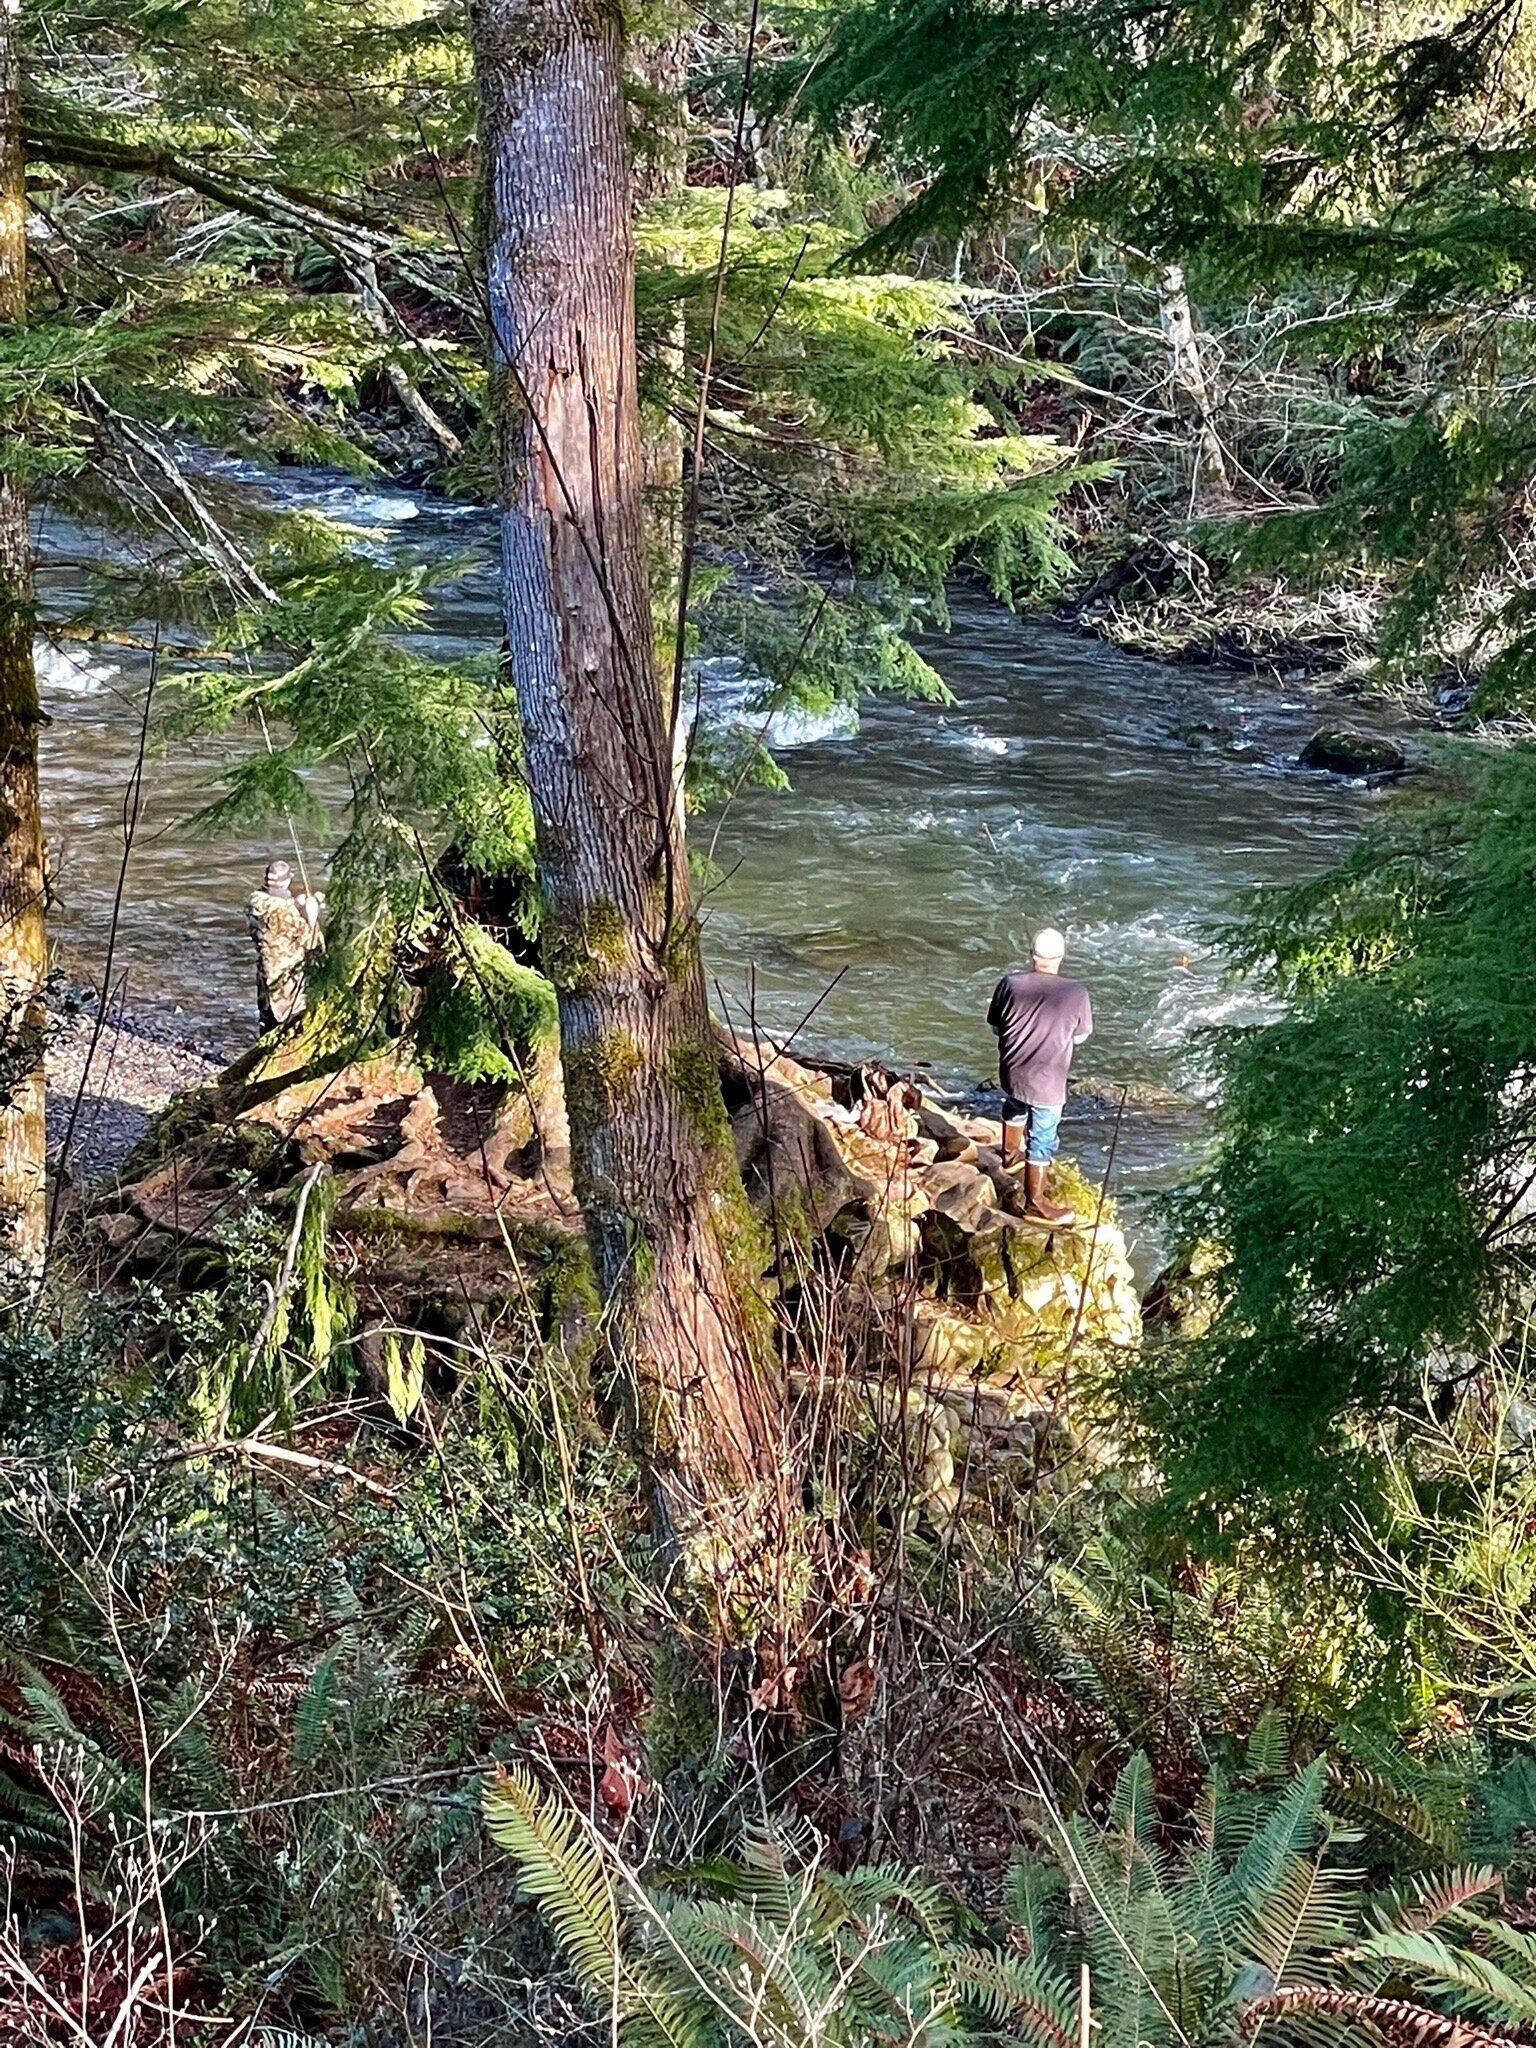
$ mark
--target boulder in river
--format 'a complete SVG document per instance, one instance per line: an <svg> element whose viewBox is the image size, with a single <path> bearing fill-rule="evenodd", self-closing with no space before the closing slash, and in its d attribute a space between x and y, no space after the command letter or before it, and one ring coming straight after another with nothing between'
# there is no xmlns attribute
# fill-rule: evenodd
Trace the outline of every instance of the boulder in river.
<svg viewBox="0 0 1536 2048"><path fill-rule="evenodd" d="M1409 765L1403 747L1390 737L1345 727L1327 726L1319 728L1305 744L1299 757L1299 765L1350 777L1390 776L1403 773Z"/></svg>

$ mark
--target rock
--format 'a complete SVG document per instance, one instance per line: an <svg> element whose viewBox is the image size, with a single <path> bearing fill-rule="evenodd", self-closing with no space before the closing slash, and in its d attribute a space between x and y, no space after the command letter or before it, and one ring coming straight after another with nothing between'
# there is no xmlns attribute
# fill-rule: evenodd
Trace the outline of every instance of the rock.
<svg viewBox="0 0 1536 2048"><path fill-rule="evenodd" d="M1299 765L1351 777L1359 777L1400 774L1407 769L1407 758L1401 746L1389 737L1343 727L1322 727L1308 740L1299 757Z"/></svg>
<svg viewBox="0 0 1536 2048"><path fill-rule="evenodd" d="M895 1449L895 1438L905 1437L900 1456L891 1462L911 1482L918 1499L934 1520L944 1523L951 1517L960 1498L955 1482L955 1454L965 1449L963 1434L943 1402L935 1399L920 1386L884 1379L865 1381L862 1391L866 1408L866 1426L888 1451Z"/></svg>
<svg viewBox="0 0 1536 2048"><path fill-rule="evenodd" d="M847 1233L849 1240L859 1246L851 1277L876 1283L888 1273L905 1271L915 1264L922 1244L917 1221L930 1205L926 1193L909 1185L898 1184L871 1192L866 1201L867 1223Z"/></svg>
<svg viewBox="0 0 1536 2048"><path fill-rule="evenodd" d="M97 1239L111 1251L121 1251L130 1244L140 1229L140 1220L130 1211L119 1211L93 1217L91 1227Z"/></svg>
<svg viewBox="0 0 1536 2048"><path fill-rule="evenodd" d="M978 1149L977 1167L992 1187L994 1200L999 1208L1018 1217L1023 1217L1027 1206L1027 1190L1023 1175L1018 1168L1004 1165L1000 1148L984 1145Z"/></svg>
<svg viewBox="0 0 1536 2048"><path fill-rule="evenodd" d="M1204 1239L1165 1266L1148 1288L1141 1307L1144 1328L1182 1339L1195 1339L1205 1334L1214 1319L1219 1300L1215 1280L1225 1263L1225 1255L1220 1247Z"/></svg>
<svg viewBox="0 0 1536 2048"><path fill-rule="evenodd" d="M1174 738L1193 752L1210 753L1230 747L1234 738L1229 729L1208 720L1193 720L1174 727Z"/></svg>
<svg viewBox="0 0 1536 2048"><path fill-rule="evenodd" d="M731 1119L735 1148L748 1195L759 1212L775 1212L782 1230L811 1237L824 1236L843 1215L862 1206L873 1189L852 1170L832 1125L815 1108L820 1096L785 1079L764 1082Z"/></svg>
<svg viewBox="0 0 1536 2048"><path fill-rule="evenodd" d="M754 1041L722 1028L718 1036L729 1071L738 1082L749 1087L764 1081L779 1083L799 1093L813 1095L829 1106L833 1102L834 1088L831 1073L825 1069L806 1066L773 1047L769 1041L761 1039Z"/></svg>
<svg viewBox="0 0 1536 2048"><path fill-rule="evenodd" d="M1461 720L1470 709L1476 693L1477 679L1452 668L1435 678L1432 686L1436 711L1442 719L1452 722Z"/></svg>
<svg viewBox="0 0 1536 2048"><path fill-rule="evenodd" d="M927 1193L931 1207L966 1234L985 1227L997 1212L998 1204L995 1186L990 1177L967 1162L953 1161L936 1164L921 1171L920 1183Z"/></svg>
<svg viewBox="0 0 1536 2048"><path fill-rule="evenodd" d="M999 1348L999 1334L991 1322L979 1320L931 1300L919 1300L912 1307L912 1355L914 1368L924 1376L966 1372L979 1367Z"/></svg>
<svg viewBox="0 0 1536 2048"><path fill-rule="evenodd" d="M913 1083L866 1066L860 1070L859 1080L864 1093L855 1116L859 1128L876 1141L891 1145L920 1135L917 1112L922 1102L921 1093Z"/></svg>
<svg viewBox="0 0 1536 2048"><path fill-rule="evenodd" d="M995 1128L980 1119L957 1116L924 1101L915 1113L917 1128L923 1138L935 1144L938 1160L976 1160L979 1145L995 1135Z"/></svg>
<svg viewBox="0 0 1536 2048"><path fill-rule="evenodd" d="M978 1306L1008 1306L1031 1275L1049 1265L1048 1233L991 1205L973 1222L967 1214L956 1217L935 1206L924 1226L924 1244L940 1295Z"/></svg>

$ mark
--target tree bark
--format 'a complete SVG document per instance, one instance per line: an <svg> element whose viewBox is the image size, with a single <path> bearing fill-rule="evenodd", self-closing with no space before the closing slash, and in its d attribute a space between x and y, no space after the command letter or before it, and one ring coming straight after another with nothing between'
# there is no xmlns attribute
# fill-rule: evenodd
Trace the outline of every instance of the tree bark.
<svg viewBox="0 0 1536 2048"><path fill-rule="evenodd" d="M45 1081L46 986L45 870L38 783L38 739L42 718L33 654L32 564L24 481L13 471L0 466L0 1302L11 1306L31 1292L42 1271L46 1240ZM26 205L19 105L20 67L16 0L0 0L0 331L22 325L26 310Z"/></svg>
<svg viewBox="0 0 1536 2048"><path fill-rule="evenodd" d="M757 1282L763 1253L740 1183L723 1103L656 666L648 584L634 333L634 258L620 22L614 0L481 0L473 20L481 103L486 280L494 334L492 412L499 438L505 616L538 838L545 964L558 993L574 1178L588 1225L610 1349L626 1389L663 1539L685 1559L726 1635L762 1646L775 1635L791 1514L782 1467L782 1393Z"/></svg>
<svg viewBox="0 0 1536 2048"><path fill-rule="evenodd" d="M1190 416L1194 431L1194 489L1197 500L1228 491L1228 479L1224 453L1211 415L1211 395L1182 265L1170 262L1159 272L1157 288L1160 323L1168 346L1171 382L1178 405Z"/></svg>
<svg viewBox="0 0 1536 2048"><path fill-rule="evenodd" d="M674 675L677 634L683 627L677 616L685 521L685 433L675 406L681 399L686 365L687 321L680 303L668 322L656 359L666 403L653 407L641 423L646 535L659 673L664 679ZM634 208L640 214L683 192L688 154L687 64L685 38L676 28L630 52L631 67L642 92L649 148L637 159L632 184ZM674 716L669 705L675 802L684 806L689 730L687 716ZM681 268L681 251L668 250L668 258Z"/></svg>

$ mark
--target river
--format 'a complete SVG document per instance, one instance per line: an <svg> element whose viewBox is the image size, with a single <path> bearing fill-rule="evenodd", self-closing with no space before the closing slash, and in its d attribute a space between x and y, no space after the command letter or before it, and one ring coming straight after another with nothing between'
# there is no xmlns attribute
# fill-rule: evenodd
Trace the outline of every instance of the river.
<svg viewBox="0 0 1536 2048"><path fill-rule="evenodd" d="M966 1088L990 1075L992 1046L983 1015L997 973L1022 957L1029 931L1049 921L1069 934L1069 969L1090 983L1098 1028L1078 1065L1109 1093L1125 1083L1199 1096L1198 1028L1253 1011L1252 999L1225 984L1206 929L1243 887L1309 874L1348 846L1379 799L1361 786L1293 766L1301 743L1331 709L1313 689L1149 663L957 591L952 632L922 644L956 696L952 708L875 702L857 725L786 718L775 735L793 790L743 792L724 817L696 820L696 839L713 848L715 876L705 897L707 964L727 1007L837 1053L927 1064L939 1085ZM241 909L266 857L290 851L284 829L206 841L183 829L240 741L157 744L146 767L143 816L128 866L113 979L128 1007L175 1008L195 1035L232 1050L250 1029L253 972ZM147 688L148 660L131 651L43 641L45 793L67 962L81 979L100 979L123 847L122 806ZM424 495L302 470L251 478L253 486L347 520L365 546L464 562L444 594L433 644L445 652L484 648L498 639L493 531L486 514ZM1115 1182L1132 1200L1188 1161L1199 1134L1199 1111L1172 1101L1130 1114L1120 1140ZM39 585L45 618L78 610L100 541L56 518L39 530ZM1104 1117L1085 1112L1076 1146L1091 1169L1105 1157ZM727 670L709 676L716 713L729 714L734 693ZM318 880L324 853L311 835L303 851Z"/></svg>

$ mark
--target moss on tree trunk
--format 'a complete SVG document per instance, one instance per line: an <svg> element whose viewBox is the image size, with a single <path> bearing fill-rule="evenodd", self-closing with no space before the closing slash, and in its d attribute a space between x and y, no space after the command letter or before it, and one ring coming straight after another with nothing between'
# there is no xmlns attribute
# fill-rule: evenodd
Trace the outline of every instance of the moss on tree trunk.
<svg viewBox="0 0 1536 2048"><path fill-rule="evenodd" d="M698 949L678 942L695 921L654 645L644 518L645 480L636 381L630 176L623 97L624 55L618 11L579 0L482 0L473 23L481 94L487 288L495 332L493 408L499 439L506 619L547 914L546 964L557 989L576 1189L586 1214L608 1337L668 1548L687 1565L719 1631L767 1649L776 1634L784 1558L796 1517L784 1472L782 1387L757 1287L759 1241L746 1204L723 1110Z"/></svg>

